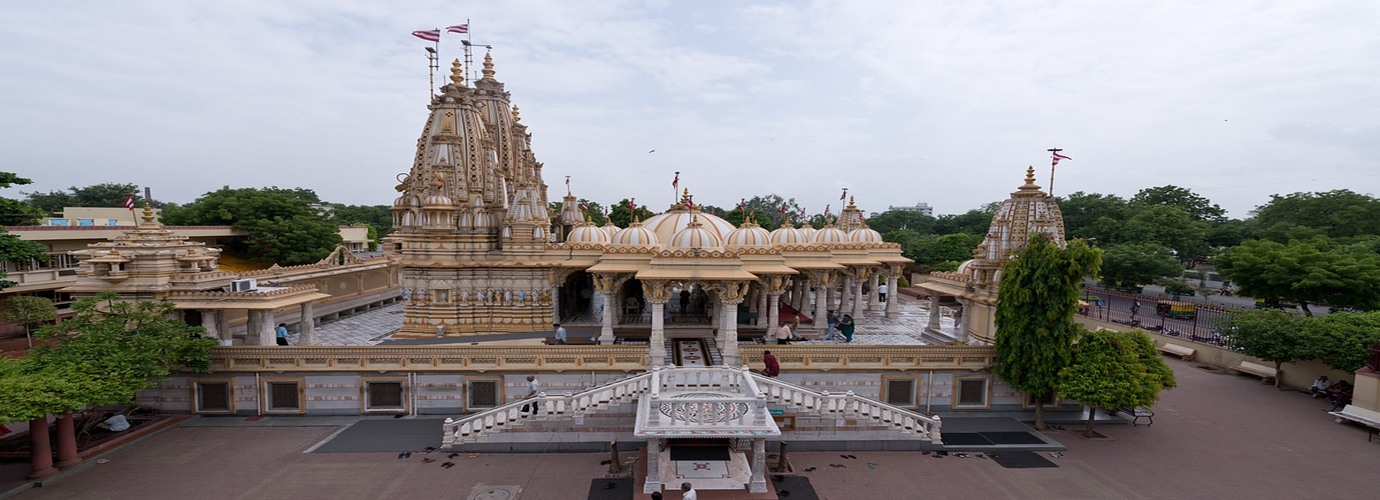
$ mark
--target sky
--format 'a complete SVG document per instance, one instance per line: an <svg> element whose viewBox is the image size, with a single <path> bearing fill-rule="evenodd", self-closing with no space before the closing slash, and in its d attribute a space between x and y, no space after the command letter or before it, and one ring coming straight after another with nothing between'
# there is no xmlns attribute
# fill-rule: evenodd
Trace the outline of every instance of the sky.
<svg viewBox="0 0 1380 500"><path fill-rule="evenodd" d="M843 187L866 212L927 202L939 214L961 213L1010 196L1033 165L1040 185L1050 190L1050 148L1064 149L1052 186L1056 196L1079 191L1129 197L1145 187L1184 186L1242 218L1276 194L1344 189L1380 196L1380 2L1366 1L794 1L359 1L120 1L12 0L0 8L0 167L35 183L0 191L8 198L114 181L151 187L154 199L185 204L222 187L307 187L329 202L362 205L391 204L397 175L410 170L429 98L425 43L409 32L470 22L472 43L491 46L496 70L528 128L553 202L563 196L566 175L576 196L609 205L627 197L660 211L676 199L670 183L677 172L698 203L733 208L740 199L774 194L794 200L812 214L838 210ZM461 35L447 34L440 44L443 74L462 52Z"/></svg>

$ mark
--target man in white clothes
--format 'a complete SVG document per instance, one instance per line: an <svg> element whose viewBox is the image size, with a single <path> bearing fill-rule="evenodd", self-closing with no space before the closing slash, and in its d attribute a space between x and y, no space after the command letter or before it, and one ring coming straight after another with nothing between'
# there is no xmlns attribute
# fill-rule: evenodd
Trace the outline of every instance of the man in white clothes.
<svg viewBox="0 0 1380 500"><path fill-rule="evenodd" d="M689 482L683 482L681 486L682 493L682 499L687 500L697 500L697 493Z"/></svg>

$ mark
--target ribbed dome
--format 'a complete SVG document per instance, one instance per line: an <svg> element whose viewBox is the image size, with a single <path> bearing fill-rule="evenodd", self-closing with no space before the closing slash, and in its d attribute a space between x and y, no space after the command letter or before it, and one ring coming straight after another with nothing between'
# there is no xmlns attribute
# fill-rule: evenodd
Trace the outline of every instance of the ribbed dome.
<svg viewBox="0 0 1380 500"><path fill-rule="evenodd" d="M764 247L771 246L771 234L757 224L747 220L742 226L730 232L724 242L724 246L730 248L753 247Z"/></svg>
<svg viewBox="0 0 1380 500"><path fill-rule="evenodd" d="M883 242L882 235L877 231L864 226L864 227L855 230L848 234L848 239L850 242L861 243L878 243Z"/></svg>
<svg viewBox="0 0 1380 500"><path fill-rule="evenodd" d="M614 225L611 220L606 220L605 224L599 228L606 233L611 241L614 236L622 229L615 225Z"/></svg>
<svg viewBox="0 0 1380 500"><path fill-rule="evenodd" d="M694 217L686 228L678 232L668 241L667 246L671 248L716 248L721 246L721 240L718 236L698 222L698 217Z"/></svg>
<svg viewBox="0 0 1380 500"><path fill-rule="evenodd" d="M849 242L848 235L839 229L830 224L819 230L815 234L812 241L817 244L836 244Z"/></svg>
<svg viewBox="0 0 1380 500"><path fill-rule="evenodd" d="M660 242L656 234L639 222L632 222L629 227L620 230L612 237L611 244L618 246L638 246L643 247L658 246Z"/></svg>
<svg viewBox="0 0 1380 500"><path fill-rule="evenodd" d="M436 194L427 197L423 202L423 206L430 207L442 206L446 207L453 206L451 198L440 194Z"/></svg>
<svg viewBox="0 0 1380 500"><path fill-rule="evenodd" d="M806 223L797 229L797 230L805 241L813 241L813 237L819 231Z"/></svg>
<svg viewBox="0 0 1380 500"><path fill-rule="evenodd" d="M673 207L671 211L653 216L644 221L643 225L656 233L660 241L670 241L674 235L687 227L691 221L697 219L704 228L712 233L717 241L723 241L729 233L735 229L732 223L712 214L701 212L697 209L687 209L678 205Z"/></svg>
<svg viewBox="0 0 1380 500"><path fill-rule="evenodd" d="M807 244L808 240L803 239L799 231L789 225L784 225L770 233L770 237L772 245L798 245Z"/></svg>
<svg viewBox="0 0 1380 500"><path fill-rule="evenodd" d="M567 243L596 244L607 244L612 240L607 233L592 223L587 221L576 227L571 230L566 239Z"/></svg>

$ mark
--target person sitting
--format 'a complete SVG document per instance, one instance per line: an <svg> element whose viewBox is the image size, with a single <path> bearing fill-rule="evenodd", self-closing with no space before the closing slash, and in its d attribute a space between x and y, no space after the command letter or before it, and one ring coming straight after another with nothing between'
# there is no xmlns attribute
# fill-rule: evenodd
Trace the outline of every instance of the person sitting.
<svg viewBox="0 0 1380 500"><path fill-rule="evenodd" d="M103 422L97 424L97 428L103 429L113 432L122 432L129 429L130 425L126 417L122 414L105 413Z"/></svg>
<svg viewBox="0 0 1380 500"><path fill-rule="evenodd" d="M1332 385L1327 376L1324 375L1317 378L1310 388L1311 395L1315 398L1325 394Z"/></svg>
<svg viewBox="0 0 1380 500"><path fill-rule="evenodd" d="M789 345L790 341L793 337L793 333L789 325L783 323L777 330L776 334L777 344L782 345Z"/></svg>

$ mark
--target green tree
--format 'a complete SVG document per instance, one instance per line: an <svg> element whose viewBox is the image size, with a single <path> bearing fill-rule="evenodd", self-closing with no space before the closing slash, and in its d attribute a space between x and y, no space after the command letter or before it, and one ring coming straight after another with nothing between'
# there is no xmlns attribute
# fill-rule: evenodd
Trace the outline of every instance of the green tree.
<svg viewBox="0 0 1380 500"><path fill-rule="evenodd" d="M191 204L164 209L163 222L170 225L229 225L233 228L248 232L248 237L236 240L229 247L250 260L287 265L314 263L325 257L341 242L338 226L325 216L315 193L307 189L255 188L232 189L226 186L220 190L204 195Z"/></svg>
<svg viewBox="0 0 1380 500"><path fill-rule="evenodd" d="M904 256L913 260L919 265L937 269L943 264L949 262L962 262L972 258L973 251L982 240L981 236L965 233L952 233L943 235L920 235L901 243Z"/></svg>
<svg viewBox="0 0 1380 500"><path fill-rule="evenodd" d="M379 235L385 236L391 233L393 218L390 206L384 205L349 205L330 203L330 220L337 225L358 225L368 226L377 233L371 236L371 242L376 243Z"/></svg>
<svg viewBox="0 0 1380 500"><path fill-rule="evenodd" d="M1101 251L1091 247L1083 240L1075 240L1062 249L1042 233L1035 233L1026 247L1003 267L995 316L997 326L993 372L1017 390L1033 396L1036 404L1035 427L1041 429L1045 428L1043 407L1054 395L1060 371L1071 363L1071 347L1077 336L1078 329L1074 322L1082 279L1096 274L1101 263Z"/></svg>
<svg viewBox="0 0 1380 500"><path fill-rule="evenodd" d="M616 226L627 228L632 221L635 214L638 221L644 221L656 214L652 212L642 205L636 205L634 210L633 200L625 198L614 205L610 207L608 219L612 221Z"/></svg>
<svg viewBox="0 0 1380 500"><path fill-rule="evenodd" d="M1257 358L1274 363L1276 371L1275 386L1279 387L1283 378L1282 365L1315 357L1317 341L1309 335L1313 332L1307 326L1307 319L1281 310L1270 309L1266 310L1248 310L1231 312L1226 319L1216 325L1229 336L1229 344L1232 349Z"/></svg>
<svg viewBox="0 0 1380 500"><path fill-rule="evenodd" d="M25 193L27 202L32 205L41 209L48 213L58 213L65 207L121 207L127 198L131 196L136 204L142 205L144 201L136 184L109 183L109 182L83 187L69 187L67 191L60 191ZM156 208L163 208L164 203L152 200L149 205Z"/></svg>
<svg viewBox="0 0 1380 500"><path fill-rule="evenodd" d="M1149 206L1134 212L1132 216L1121 225L1120 235L1116 243L1156 243L1172 249L1181 261L1189 263L1207 254L1208 250L1206 240L1209 223L1196 219L1189 213L1180 208L1172 206Z"/></svg>
<svg viewBox="0 0 1380 500"><path fill-rule="evenodd" d="M1171 185L1147 188L1141 190L1131 198L1130 203L1133 207L1148 207L1157 206L1174 207L1182 210L1187 213L1195 220L1207 222L1223 219L1226 211L1208 199L1199 195L1188 189Z"/></svg>
<svg viewBox="0 0 1380 500"><path fill-rule="evenodd" d="M49 213L18 200L0 197L0 226L14 226L37 225L40 219L50 214ZM30 179L19 177L15 173L5 172L0 172L0 189L7 188L17 185L25 185L33 183Z"/></svg>
<svg viewBox="0 0 1380 500"><path fill-rule="evenodd" d="M30 349L32 346L32 329L37 326L55 320L57 316L57 309L51 300L42 297L22 295L13 295L0 302L0 321L24 326Z"/></svg>
<svg viewBox="0 0 1380 500"><path fill-rule="evenodd" d="M1060 198L1058 202L1065 226L1065 234L1072 238L1094 239L1105 242L1113 242L1117 235L1116 228L1129 216L1130 206L1126 200L1114 195L1105 195L1094 193L1086 193L1079 191Z"/></svg>
<svg viewBox="0 0 1380 500"><path fill-rule="evenodd" d="M743 202L745 208L754 214L762 227L771 230L778 228L785 222L794 223L802 219L799 215L800 207L793 198L787 199L775 194L771 194L763 196L755 196ZM783 215L782 209L783 205L786 209ZM764 218L767 223L760 223Z"/></svg>
<svg viewBox="0 0 1380 500"><path fill-rule="evenodd" d="M1073 348L1072 363L1060 371L1056 392L1062 397L1081 402L1089 408L1086 432L1088 437L1092 436L1097 408L1114 409L1124 407L1149 406L1156 402L1162 390L1175 387L1176 383L1172 369L1163 361L1151 339L1139 331L1120 332L1106 329L1094 331L1082 330Z"/></svg>
<svg viewBox="0 0 1380 500"><path fill-rule="evenodd" d="M948 214L937 217L934 229L935 234L945 234L964 233L985 236L990 226L992 220L1001 202L991 202L979 208L957 215Z"/></svg>
<svg viewBox="0 0 1380 500"><path fill-rule="evenodd" d="M1137 287L1152 283L1160 278L1168 276L1180 276L1184 269L1165 246L1152 243L1130 243L1109 246L1104 249L1101 269L1102 281L1107 284L1125 287Z"/></svg>
<svg viewBox="0 0 1380 500"><path fill-rule="evenodd" d="M1306 323L1310 332L1309 338L1316 342L1313 348L1319 360L1332 368L1347 372L1354 372L1365 366L1369 359L1369 347L1380 340L1380 312L1373 311L1364 313L1346 312L1338 312L1314 318Z"/></svg>
<svg viewBox="0 0 1380 500"><path fill-rule="evenodd" d="M1380 199L1343 189L1319 193L1294 193L1286 196L1272 195L1271 201L1256 208L1253 214L1262 236L1283 243L1301 228L1305 228L1333 239L1341 239L1380 234Z"/></svg>
<svg viewBox="0 0 1380 500"><path fill-rule="evenodd" d="M886 235L894 231L906 229L915 231L921 234L932 234L936 223L936 218L920 212L892 210L877 215L866 220L868 226L882 234Z"/></svg>
<svg viewBox="0 0 1380 500"><path fill-rule="evenodd" d="M1307 242L1291 241L1286 245L1271 241L1251 240L1226 250L1214 259L1218 272L1235 284L1243 295L1265 298L1279 298L1298 303L1305 315L1311 315L1308 304L1326 304L1336 307L1352 307L1369 310L1380 307L1380 257L1363 244L1340 247L1322 238Z"/></svg>

